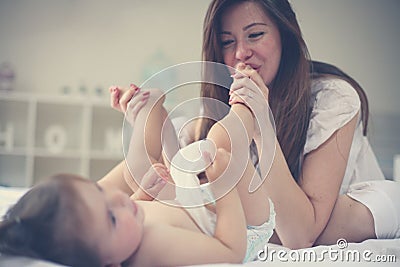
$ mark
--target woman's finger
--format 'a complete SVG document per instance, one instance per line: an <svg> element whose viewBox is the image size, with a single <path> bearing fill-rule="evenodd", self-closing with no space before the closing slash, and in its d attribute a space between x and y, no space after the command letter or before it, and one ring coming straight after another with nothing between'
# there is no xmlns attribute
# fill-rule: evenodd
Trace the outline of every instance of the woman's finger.
<svg viewBox="0 0 400 267"><path fill-rule="evenodd" d="M119 104L120 91L118 87L116 86L111 86L110 88L109 86L110 98L110 103L111 107L119 111L120 111Z"/></svg>
<svg viewBox="0 0 400 267"><path fill-rule="evenodd" d="M248 87L243 87L236 90L231 94L230 99L236 98L238 97L247 102L251 99L255 99L255 98L259 97L253 90L246 88Z"/></svg>
<svg viewBox="0 0 400 267"><path fill-rule="evenodd" d="M251 100L244 96L234 95L230 98L229 103L231 105L233 105L239 103L243 104L249 107L252 106Z"/></svg>
<svg viewBox="0 0 400 267"><path fill-rule="evenodd" d="M150 95L149 92L140 92L140 93L136 95L129 101L125 115L128 122L133 126L136 120L137 116L139 112L147 103Z"/></svg>
<svg viewBox="0 0 400 267"><path fill-rule="evenodd" d="M149 95L143 95L145 96L138 97L138 102L134 105L132 105L128 104L128 112L126 113L130 113L126 116L132 116L133 118L133 123L135 121L138 114L141 109L146 105L149 98Z"/></svg>
<svg viewBox="0 0 400 267"><path fill-rule="evenodd" d="M127 105L127 110L128 108L131 112L137 105L141 105L142 102L146 100L148 100L149 96L150 96L150 92L146 91L147 92L141 92L130 99L130 100Z"/></svg>
<svg viewBox="0 0 400 267"><path fill-rule="evenodd" d="M235 79L231 85L230 90L230 92L232 92L236 90L241 88L246 87L250 90L255 91L253 90L257 90L257 87L249 78L245 77L244 78L236 79Z"/></svg>
<svg viewBox="0 0 400 267"><path fill-rule="evenodd" d="M128 103L132 98L135 95L136 91L135 89L127 89L122 95L119 100L119 104L121 111L125 113L127 108Z"/></svg>
<svg viewBox="0 0 400 267"><path fill-rule="evenodd" d="M136 92L140 90L140 88L136 85L132 83L130 85L130 89L137 91Z"/></svg>
<svg viewBox="0 0 400 267"><path fill-rule="evenodd" d="M148 97L143 97L139 102L139 103L137 104L132 108L131 113L134 115L135 119L137 115L142 107L147 103L148 99Z"/></svg>
<svg viewBox="0 0 400 267"><path fill-rule="evenodd" d="M247 94L255 98L264 99L268 100L268 88L265 86L261 87L248 78L247 77L245 78L237 79L232 83L229 94L231 95L238 90L245 88L249 91L243 94L245 95Z"/></svg>
<svg viewBox="0 0 400 267"><path fill-rule="evenodd" d="M268 88L265 84L262 78L259 73L248 65L244 66L246 67L241 66L239 69L241 71L242 75L244 74L251 82L254 86L253 88L257 88L262 94L263 97L267 100L268 100L269 89Z"/></svg>

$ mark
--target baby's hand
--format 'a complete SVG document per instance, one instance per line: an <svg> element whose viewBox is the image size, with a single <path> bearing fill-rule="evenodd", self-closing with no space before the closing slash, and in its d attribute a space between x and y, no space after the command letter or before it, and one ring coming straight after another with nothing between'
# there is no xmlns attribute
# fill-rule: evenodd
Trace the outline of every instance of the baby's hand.
<svg viewBox="0 0 400 267"><path fill-rule="evenodd" d="M227 151L221 148L218 148L215 157L214 161L211 164L206 170L206 175L210 183L211 182L217 180L224 172L226 169L229 163L231 156L231 154ZM203 152L203 156L205 157L209 157L210 156L206 153L208 152Z"/></svg>
<svg viewBox="0 0 400 267"><path fill-rule="evenodd" d="M160 163L155 163L157 164L153 164L143 177L142 179L140 188L136 191L134 195L134 199L141 200L146 200L150 201L157 197L159 193L164 187L168 181L171 181L171 177L168 170L166 166Z"/></svg>

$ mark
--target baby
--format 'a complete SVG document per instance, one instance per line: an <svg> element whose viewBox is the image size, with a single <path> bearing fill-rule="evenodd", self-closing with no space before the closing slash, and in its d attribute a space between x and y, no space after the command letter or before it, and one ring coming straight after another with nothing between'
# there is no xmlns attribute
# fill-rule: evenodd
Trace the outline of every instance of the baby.
<svg viewBox="0 0 400 267"><path fill-rule="evenodd" d="M241 104L233 104L228 114L212 126L205 140L196 142L173 153L175 157L164 159L165 146L172 146L165 149L170 153L174 146L178 147L174 138L176 134L163 106L164 94L161 90L153 89L146 91L140 89L132 84L130 88L110 87L112 108L125 112L127 120L134 127L126 162L128 164L121 164L98 182L103 187L116 187L129 193L136 193L140 188L137 183L142 183L141 179L146 167L157 162L167 163L172 175L173 182L167 183L157 196L157 200L176 200L180 206L199 207L186 209L196 224L202 231L210 236L214 235L216 216L212 202L235 185L238 189L245 215L247 226L247 250L245 261L257 259L257 252L264 247L272 235L275 224L275 214L272 201L268 198L266 183L262 183L256 191L250 193L249 189L252 181L261 181L261 177L256 171L248 153L255 126L255 119L249 108ZM224 172L225 178L219 183L208 183L206 179L201 180L201 186L195 172L202 166L199 153L203 145L214 151L218 147L230 152L235 164L231 164L228 172ZM150 192L145 199L151 200L155 195ZM219 188L211 189L214 184L220 184ZM168 138L161 138L161 133L165 134ZM176 205L175 202L167 201L168 204ZM168 142L161 144L161 140L167 140ZM175 190L170 190L173 183Z"/></svg>

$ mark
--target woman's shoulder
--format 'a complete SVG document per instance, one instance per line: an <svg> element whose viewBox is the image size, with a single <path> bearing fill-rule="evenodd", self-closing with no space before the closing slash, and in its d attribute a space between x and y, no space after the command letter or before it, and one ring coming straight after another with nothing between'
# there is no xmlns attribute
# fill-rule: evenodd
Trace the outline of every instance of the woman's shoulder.
<svg viewBox="0 0 400 267"><path fill-rule="evenodd" d="M313 80L312 85L312 97L311 102L312 109L306 143L304 149L304 155L318 147L323 143L336 131L346 124L359 113L361 106L361 101L356 91L350 83L342 79L333 77L324 77Z"/></svg>
<svg viewBox="0 0 400 267"><path fill-rule="evenodd" d="M313 108L321 108L325 109L334 108L338 106L346 107L358 110L361 104L360 99L354 87L347 81L343 79L337 77L331 76L326 76L324 77L320 77L312 80L311 88L312 104Z"/></svg>
<svg viewBox="0 0 400 267"><path fill-rule="evenodd" d="M325 76L323 77L319 77L312 80L311 87L311 94L316 97L321 94L328 95L339 96L343 96L356 99L360 99L354 87L347 81L341 78L332 76Z"/></svg>

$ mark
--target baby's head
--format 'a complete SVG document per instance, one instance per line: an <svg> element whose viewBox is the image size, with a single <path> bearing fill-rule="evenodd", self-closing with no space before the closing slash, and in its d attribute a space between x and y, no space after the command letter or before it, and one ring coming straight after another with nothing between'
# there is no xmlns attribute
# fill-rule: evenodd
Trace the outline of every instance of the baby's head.
<svg viewBox="0 0 400 267"><path fill-rule="evenodd" d="M35 186L24 195L7 213L0 224L0 252L7 254L32 257L51 261L70 266L105 266L116 263L120 263L128 258L137 248L141 240L143 213L129 198L126 194L115 190L105 190L89 180L73 175L62 174L55 176Z"/></svg>

